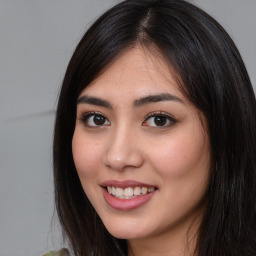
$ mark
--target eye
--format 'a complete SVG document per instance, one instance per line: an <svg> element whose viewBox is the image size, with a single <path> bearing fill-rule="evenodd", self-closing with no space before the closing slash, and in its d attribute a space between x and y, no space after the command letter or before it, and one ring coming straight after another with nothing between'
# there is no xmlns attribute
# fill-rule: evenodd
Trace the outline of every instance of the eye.
<svg viewBox="0 0 256 256"><path fill-rule="evenodd" d="M103 115L98 113L89 113L82 116L81 120L85 125L85 126L89 127L93 127L108 126L110 125L110 123L107 118Z"/></svg>
<svg viewBox="0 0 256 256"><path fill-rule="evenodd" d="M150 114L146 119L143 124L143 126L160 127L168 127L174 124L176 121L175 119L167 115L163 114Z"/></svg>

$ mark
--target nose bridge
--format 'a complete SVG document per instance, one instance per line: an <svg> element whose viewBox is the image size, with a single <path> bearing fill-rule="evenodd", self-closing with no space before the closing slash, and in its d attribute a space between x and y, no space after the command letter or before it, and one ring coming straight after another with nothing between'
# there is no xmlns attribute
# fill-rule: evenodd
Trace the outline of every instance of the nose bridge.
<svg viewBox="0 0 256 256"><path fill-rule="evenodd" d="M139 167L143 161L142 156L139 150L139 146L136 142L136 134L135 130L132 126L121 124L116 127L112 129L110 138L109 139L106 151L105 164L113 169L118 170L122 170L126 167Z"/></svg>

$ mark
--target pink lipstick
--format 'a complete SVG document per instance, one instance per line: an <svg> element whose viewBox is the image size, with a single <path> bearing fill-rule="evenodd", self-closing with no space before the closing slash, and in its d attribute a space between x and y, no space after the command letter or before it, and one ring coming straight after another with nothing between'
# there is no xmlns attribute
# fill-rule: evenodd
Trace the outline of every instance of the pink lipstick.
<svg viewBox="0 0 256 256"><path fill-rule="evenodd" d="M139 207L144 204L152 198L155 194L157 189L156 186L143 183L131 180L122 181L110 180L101 184L103 190L103 194L106 201L112 208L120 210L130 210Z"/></svg>

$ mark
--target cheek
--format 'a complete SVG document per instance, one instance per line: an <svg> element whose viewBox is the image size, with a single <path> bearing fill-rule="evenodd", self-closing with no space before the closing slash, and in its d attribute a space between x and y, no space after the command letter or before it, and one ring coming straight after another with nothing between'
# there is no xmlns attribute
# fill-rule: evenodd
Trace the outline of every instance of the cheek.
<svg viewBox="0 0 256 256"><path fill-rule="evenodd" d="M159 173L159 174L165 176L163 177L174 179L174 178L181 179L188 177L203 175L208 174L210 160L209 147L207 138L205 138L203 134L199 132L184 132L176 135L167 140L163 140L162 143L158 143L158 146L153 146L149 151L149 158L152 164Z"/></svg>
<svg viewBox="0 0 256 256"><path fill-rule="evenodd" d="M94 142L96 141L91 141L87 138L84 136L80 136L79 132L75 131L72 142L72 150L74 162L80 179L94 177L99 169L98 167L102 158L102 154L103 148L100 143Z"/></svg>
<svg viewBox="0 0 256 256"><path fill-rule="evenodd" d="M85 193L90 201L94 207L96 206L98 201L99 201L98 194L94 192L98 189L97 183L98 185L98 179L100 171L100 167L102 156L103 149L102 144L94 140L90 140L90 138L77 130L75 131L72 142L72 149L73 157L76 169L82 186Z"/></svg>
<svg viewBox="0 0 256 256"><path fill-rule="evenodd" d="M164 145L164 143L159 147L152 147L151 154L151 164L161 178L161 186L163 193L163 200L173 206L172 207L173 216L182 216L185 214L190 214L200 206L208 186L210 163L210 157L208 143L207 139L194 133L194 136L185 136L184 133L181 137L176 134L177 136ZM168 211L166 214L169 215Z"/></svg>

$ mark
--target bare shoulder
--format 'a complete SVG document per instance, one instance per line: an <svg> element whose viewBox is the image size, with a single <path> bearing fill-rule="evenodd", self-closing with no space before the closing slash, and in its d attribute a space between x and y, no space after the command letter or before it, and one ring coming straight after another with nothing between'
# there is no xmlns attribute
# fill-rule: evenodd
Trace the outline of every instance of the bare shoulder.
<svg viewBox="0 0 256 256"><path fill-rule="evenodd" d="M70 256L69 251L65 248L62 249L58 251L56 251L52 250L45 253L40 256Z"/></svg>

